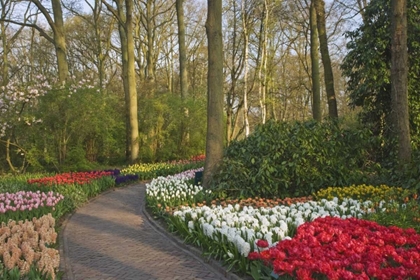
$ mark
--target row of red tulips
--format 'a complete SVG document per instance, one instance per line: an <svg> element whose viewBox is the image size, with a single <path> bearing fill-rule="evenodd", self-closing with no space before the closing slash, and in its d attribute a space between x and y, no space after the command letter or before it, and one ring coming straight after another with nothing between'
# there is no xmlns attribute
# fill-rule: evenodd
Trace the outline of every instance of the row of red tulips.
<svg viewBox="0 0 420 280"><path fill-rule="evenodd" d="M56 176L45 177L37 179L29 179L28 182L30 184L34 184L40 186L47 186L63 184L81 184L81 185L89 183L97 179L105 176L109 176L113 175L113 171L94 171L90 172L75 172L63 173L55 175Z"/></svg>

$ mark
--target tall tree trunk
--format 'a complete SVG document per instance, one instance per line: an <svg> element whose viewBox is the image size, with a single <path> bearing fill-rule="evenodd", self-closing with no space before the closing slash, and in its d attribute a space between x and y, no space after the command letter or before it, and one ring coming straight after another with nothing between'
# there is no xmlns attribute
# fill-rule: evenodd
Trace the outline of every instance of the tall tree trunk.
<svg viewBox="0 0 420 280"><path fill-rule="evenodd" d="M317 24L322 62L324 67L324 76L328 105L329 117L333 118L337 118L338 116L336 97L334 87L334 80L332 67L328 47L328 43L326 29L326 25L325 4L324 0L314 0L314 4L317 14Z"/></svg>
<svg viewBox="0 0 420 280"><path fill-rule="evenodd" d="M2 80L1 84L2 86L6 86L8 84L9 76L8 58L8 54L9 50L8 45L6 34L5 22L1 20L0 25L1 29L0 34L2 38L2 58L3 62L2 69ZM2 8L2 19L4 10Z"/></svg>
<svg viewBox="0 0 420 280"><path fill-rule="evenodd" d="M176 0L177 21L178 25L178 33L179 53L180 75L180 82L181 98L184 99L188 94L188 83L187 60L187 55L185 37L185 28L184 17L183 4L184 0Z"/></svg>
<svg viewBox="0 0 420 280"><path fill-rule="evenodd" d="M368 4L367 0L357 0L357 5L359 9L359 12L365 25L367 24L367 19L365 14L365 10Z"/></svg>
<svg viewBox="0 0 420 280"><path fill-rule="evenodd" d="M311 68L312 90L312 113L315 120L321 122L322 118L320 91L320 79L319 56L319 49L317 23L317 17L315 6L312 0L310 7L310 27L311 35L310 39L311 49Z"/></svg>
<svg viewBox="0 0 420 280"><path fill-rule="evenodd" d="M154 32L153 27L154 29L152 18L152 5L151 1L146 1L146 14L147 42L146 64L146 77L147 81L153 84L155 80L154 65L154 58L153 60L154 52Z"/></svg>
<svg viewBox="0 0 420 280"><path fill-rule="evenodd" d="M206 25L206 30L208 42L208 79L207 83L208 89L207 124L206 149L206 157L203 178L203 186L207 188L209 186L211 178L223 157L223 138L224 133L223 120L223 54L222 27L222 0L208 0L208 11Z"/></svg>
<svg viewBox="0 0 420 280"><path fill-rule="evenodd" d="M184 0L176 0L176 6L178 29L178 40L179 52L180 80L180 84L181 98L184 102L188 95L188 83L187 60L187 52L185 38L185 32L184 13L183 6ZM181 146L187 146L189 141L189 132L188 128L186 124L186 120L188 120L189 114L188 108L182 107L184 118L181 124Z"/></svg>
<svg viewBox="0 0 420 280"><path fill-rule="evenodd" d="M68 66L65 35L64 26L63 13L62 11L61 0L52 0L52 7L54 19L54 26L53 30L56 54L57 58L58 72L59 83L64 84L67 80L69 70Z"/></svg>
<svg viewBox="0 0 420 280"><path fill-rule="evenodd" d="M122 76L125 95L126 115L126 153L129 162L133 163L138 159L139 149L138 113L137 102L137 98L136 81L134 63L135 63L134 52L133 23L133 0L119 0L115 2L117 6L117 12L112 13L118 17L119 23L118 27L119 31L121 47L122 71ZM109 10L114 10L111 6L102 0Z"/></svg>
<svg viewBox="0 0 420 280"><path fill-rule="evenodd" d="M124 29L125 16L123 8L123 0L118 0L117 5L119 22L118 27L120 39L121 56L122 68L122 80L124 89L125 105L125 115L126 133L125 137L126 143L126 160L130 162L131 160L131 139L130 116L130 100L128 80L128 62L127 41L127 37L125 27Z"/></svg>
<svg viewBox="0 0 420 280"><path fill-rule="evenodd" d="M139 153L139 140L138 117L138 111L137 96L136 81L134 48L133 27L133 0L125 0L126 6L126 21L125 25L127 40L127 71L129 103L130 125L130 143L131 145L130 162L134 162L138 159Z"/></svg>
<svg viewBox="0 0 420 280"><path fill-rule="evenodd" d="M408 163L411 159L411 150L410 135L409 120L408 97L408 64L407 41L407 0L392 0L391 3L392 7L391 32L391 97L394 126L394 131L395 135L398 139L398 158L401 163Z"/></svg>
<svg viewBox="0 0 420 280"><path fill-rule="evenodd" d="M261 21L260 29L259 48L261 52L260 61L260 65L258 70L259 94L259 99L261 114L261 120L263 124L266 122L266 73L267 49L266 45L267 39L268 11L267 1L265 0L263 6L263 11Z"/></svg>
<svg viewBox="0 0 420 280"><path fill-rule="evenodd" d="M249 48L249 44L248 21L248 17L246 11L245 5L245 1L242 1L242 22L243 26L244 48L244 81L243 104L243 115L245 132L245 136L248 137L250 133L250 128L248 116L248 70Z"/></svg>
<svg viewBox="0 0 420 280"><path fill-rule="evenodd" d="M231 49L232 49L231 62L231 68L230 73L231 85L229 90L226 95L226 134L226 143L229 144L232 139L232 133L233 113L234 115L233 108L233 99L235 95L237 79L236 78L236 60L235 51L237 47L237 41L236 37L237 27L237 21L236 12L237 8L236 1L232 1L233 16L232 21L233 26L232 39L230 40L232 44Z"/></svg>

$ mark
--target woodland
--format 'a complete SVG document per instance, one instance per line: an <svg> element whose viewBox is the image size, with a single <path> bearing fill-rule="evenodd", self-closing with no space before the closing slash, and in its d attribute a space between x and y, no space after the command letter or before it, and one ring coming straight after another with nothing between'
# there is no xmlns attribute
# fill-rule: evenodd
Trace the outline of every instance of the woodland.
<svg viewBox="0 0 420 280"><path fill-rule="evenodd" d="M227 1L167 0L51 0L0 0L1 7L0 30L1 75L0 106L0 169L2 173L18 173L38 171L58 172L76 170L90 170L103 166L117 166L139 162L148 163L183 159L206 153L206 170L214 170L223 155L223 149L251 135L257 127L271 121L284 123L332 121L342 127L369 134L368 141L379 143L364 157L369 163L397 169L415 156L418 131L418 56L418 0L408 1L406 9L407 20L404 29L408 34L406 60L399 69L407 69L406 88L406 104L398 105L392 97L391 61L393 30L391 0L341 0L337 1L309 0L231 0ZM399 130L398 123L403 123L404 130Z"/></svg>

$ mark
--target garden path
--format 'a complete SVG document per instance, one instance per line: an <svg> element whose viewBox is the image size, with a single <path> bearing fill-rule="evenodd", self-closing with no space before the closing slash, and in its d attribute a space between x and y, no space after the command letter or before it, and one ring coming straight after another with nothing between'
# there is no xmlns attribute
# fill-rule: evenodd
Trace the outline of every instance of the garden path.
<svg viewBox="0 0 420 280"><path fill-rule="evenodd" d="M78 210L64 222L60 237L61 271L64 271L64 280L97 280L116 279L120 280L163 279L240 279L236 276L226 272L215 262L206 262L194 252L193 248L184 245L175 238L164 231L162 227L151 219L144 209L145 199L145 184L136 184L130 186L109 191L97 197Z"/></svg>

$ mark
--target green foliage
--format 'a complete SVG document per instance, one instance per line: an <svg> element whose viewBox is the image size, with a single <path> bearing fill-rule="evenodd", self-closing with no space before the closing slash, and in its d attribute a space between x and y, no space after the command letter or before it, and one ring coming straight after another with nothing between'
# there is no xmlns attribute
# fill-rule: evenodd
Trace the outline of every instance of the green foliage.
<svg viewBox="0 0 420 280"><path fill-rule="evenodd" d="M385 182L392 185L396 185L401 186L404 188L413 190L420 194L420 151L418 147L414 147L412 155L412 161L406 165L398 166L390 166L387 168L382 168L380 174L380 182Z"/></svg>
<svg viewBox="0 0 420 280"><path fill-rule="evenodd" d="M418 201L414 200L411 200L404 204L394 203L388 204L386 211L378 211L367 216L366 219L374 221L381 225L388 226L395 226L403 228L414 228L418 232L420 232L420 209Z"/></svg>
<svg viewBox="0 0 420 280"><path fill-rule="evenodd" d="M340 128L338 123L331 121L320 123L314 121L285 123L271 121L258 127L255 132L242 141L233 142L227 149L222 163L214 177L213 186L220 196L236 196L241 198L258 196L265 197L290 197L305 196L313 193L321 188L333 185L342 186L367 182L369 173L374 172L375 165L370 160L372 150L376 145L376 139L368 130L358 129L352 130Z"/></svg>
<svg viewBox="0 0 420 280"><path fill-rule="evenodd" d="M23 279L28 280L53 280L53 278L48 273L40 271L35 265L31 265L29 272L25 275L20 275L22 274L18 267L16 267L10 270L7 270L4 266L4 265L0 260L0 279L7 280L19 280ZM59 272L54 279L58 280L62 279L62 274L64 273Z"/></svg>
<svg viewBox="0 0 420 280"><path fill-rule="evenodd" d="M374 135L384 136L384 142L377 150L378 161L391 163L395 162L394 140L390 139L391 89L390 78L391 50L391 36L390 29L391 9L390 0L372 0L365 10L366 21L357 29L346 34L349 40L347 47L349 51L342 64L343 74L348 77L347 90L350 94L350 105L362 108L360 115L361 122L370 128ZM408 0L408 41L409 81L408 86L411 136L416 143L419 139L420 119L420 46L418 40L420 33L420 25L418 19L420 17L419 0Z"/></svg>
<svg viewBox="0 0 420 280"><path fill-rule="evenodd" d="M0 193L7 193L5 192L14 193L22 190L25 191L30 190L30 188L27 182L28 179L43 178L41 177L49 176L49 174L45 173L33 173L31 174L22 174L14 175L10 174L1 176L0 179Z"/></svg>
<svg viewBox="0 0 420 280"><path fill-rule="evenodd" d="M140 142L140 161L148 163L155 162L162 162L172 160L184 159L202 153L205 148L206 122L205 98L189 99L183 100L178 96L171 94L163 94L150 98L139 99L139 116Z"/></svg>
<svg viewBox="0 0 420 280"><path fill-rule="evenodd" d="M29 126L24 123L18 123L13 130L15 142L19 143L19 147L12 146L11 160L15 166L20 166L24 162L29 165L28 171L51 171L60 172L70 170L92 170L99 164L105 165L120 162L125 152L125 127L123 111L118 105L121 101L116 95L100 92L95 88L84 88L74 89L70 87L51 89L45 96L40 97L36 105L30 108L30 112L38 122L35 122Z"/></svg>

